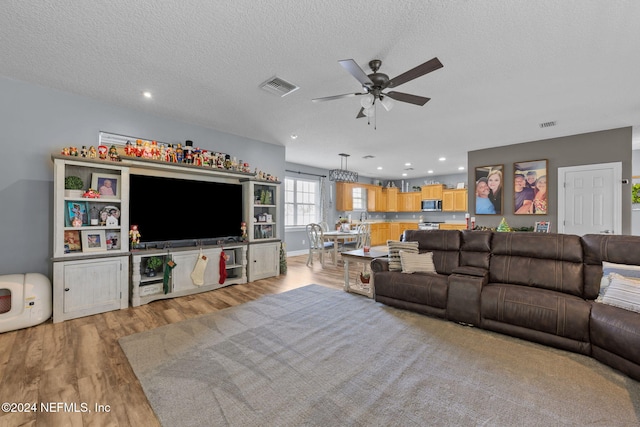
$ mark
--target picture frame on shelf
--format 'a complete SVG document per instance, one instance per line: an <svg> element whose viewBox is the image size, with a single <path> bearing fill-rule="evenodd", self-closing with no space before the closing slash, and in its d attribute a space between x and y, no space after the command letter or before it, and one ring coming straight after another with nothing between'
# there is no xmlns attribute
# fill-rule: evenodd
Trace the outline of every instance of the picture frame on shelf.
<svg viewBox="0 0 640 427"><path fill-rule="evenodd" d="M82 234L82 252L93 252L106 251L107 249L106 241L105 230L83 230L81 236Z"/></svg>
<svg viewBox="0 0 640 427"><path fill-rule="evenodd" d="M82 250L80 232L79 230L64 230L64 253L80 252Z"/></svg>
<svg viewBox="0 0 640 427"><path fill-rule="evenodd" d="M503 209L504 165L498 165L475 167L475 183L474 190L476 195L475 212L476 215L488 215L493 214L502 215Z"/></svg>
<svg viewBox="0 0 640 427"><path fill-rule="evenodd" d="M550 221L537 221L539 222L535 222L534 231L535 232L546 233L550 233L551 224Z"/></svg>
<svg viewBox="0 0 640 427"><path fill-rule="evenodd" d="M92 181L91 188L95 189L100 194L100 198L114 198L112 199L120 198L120 189L121 179L120 175L100 173L92 173Z"/></svg>
<svg viewBox="0 0 640 427"><path fill-rule="evenodd" d="M75 227L80 227L85 226L89 224L89 218L87 206L87 202L81 201L66 201L66 210L67 214L65 220L65 225L68 227L72 226Z"/></svg>
<svg viewBox="0 0 640 427"><path fill-rule="evenodd" d="M527 161L514 163L514 214L523 214L546 215L548 211L548 177L547 173L548 165L548 160L544 159L543 160Z"/></svg>
<svg viewBox="0 0 640 427"><path fill-rule="evenodd" d="M120 232L118 231L112 231L108 230L110 231L106 231L105 235L106 243L106 249L109 250L117 250L121 249L121 245Z"/></svg>
<svg viewBox="0 0 640 427"><path fill-rule="evenodd" d="M100 216L99 220L101 226L115 227L119 226L120 222L120 212L119 208L115 206L110 205L103 207L100 211Z"/></svg>
<svg viewBox="0 0 640 427"><path fill-rule="evenodd" d="M235 251L233 250L228 250L230 251L226 251L225 254L227 257L226 264L227 266L231 266L235 264Z"/></svg>

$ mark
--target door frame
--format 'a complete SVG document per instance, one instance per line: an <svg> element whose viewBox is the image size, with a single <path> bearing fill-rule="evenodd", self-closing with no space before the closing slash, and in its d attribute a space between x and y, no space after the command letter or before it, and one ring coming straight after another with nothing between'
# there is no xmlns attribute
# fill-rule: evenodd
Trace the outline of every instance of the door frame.
<svg viewBox="0 0 640 427"><path fill-rule="evenodd" d="M558 167L558 189L557 208L558 233L565 233L565 204L566 200L565 181L564 177L567 172L576 172L607 168L613 170L613 179L611 191L613 196L613 203L614 209L613 214L613 222L614 234L622 234L622 162L612 162L608 163L590 164L585 165L562 167Z"/></svg>

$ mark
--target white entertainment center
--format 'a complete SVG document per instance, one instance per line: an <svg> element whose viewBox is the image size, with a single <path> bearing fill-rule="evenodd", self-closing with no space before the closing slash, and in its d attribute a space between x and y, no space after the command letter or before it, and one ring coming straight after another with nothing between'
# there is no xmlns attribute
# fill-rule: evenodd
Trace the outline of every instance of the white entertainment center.
<svg viewBox="0 0 640 427"><path fill-rule="evenodd" d="M280 263L279 215L280 195L280 182L259 179L252 173L126 157L119 162L62 155L53 155L54 174L53 245L53 323L75 318L148 303L155 300L203 292L234 284L244 283L278 275ZM210 181L242 185L243 218L247 227L247 239L215 239L197 240L174 246L170 243L131 249L129 239L129 184L131 175L151 175L201 181ZM83 193L107 179L113 186L113 195L96 198L83 197ZM69 194L65 189L65 179L70 176L78 176L85 183L81 194ZM200 273L201 283L195 285L192 275L201 254L206 257L206 266ZM223 250L226 256L225 277L221 281L220 256ZM201 209L211 209L207 203L200 203ZM216 221L216 214L212 212L210 221ZM161 266L154 268L147 268L155 262ZM170 218L166 226L173 226ZM225 205L216 204L221 210ZM171 203L170 197L165 203Z"/></svg>

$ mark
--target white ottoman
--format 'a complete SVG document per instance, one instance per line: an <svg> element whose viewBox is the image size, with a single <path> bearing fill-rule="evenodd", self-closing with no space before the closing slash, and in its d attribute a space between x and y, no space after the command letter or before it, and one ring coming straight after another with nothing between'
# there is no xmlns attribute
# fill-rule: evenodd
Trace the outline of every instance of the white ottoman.
<svg viewBox="0 0 640 427"><path fill-rule="evenodd" d="M37 273L28 273L26 274L16 274L0 276L0 333L37 325L49 319L52 314L52 288L50 280L44 275Z"/></svg>

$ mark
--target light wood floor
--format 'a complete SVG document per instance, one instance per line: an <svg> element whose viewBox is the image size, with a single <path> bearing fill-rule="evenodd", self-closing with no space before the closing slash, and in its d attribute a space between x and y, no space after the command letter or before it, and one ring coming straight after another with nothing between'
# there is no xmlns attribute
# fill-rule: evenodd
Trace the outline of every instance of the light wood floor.
<svg viewBox="0 0 640 427"><path fill-rule="evenodd" d="M285 275L241 285L234 285L197 295L158 301L138 307L95 315L54 324L50 321L34 327L0 334L0 403L11 402L18 404L36 403L38 412L7 413L0 411L0 426L158 426L158 422L139 383L117 341L121 337L230 307L270 294L275 294L313 283L343 289L343 266L334 266L328 261L323 269L317 259L311 267L306 267L307 255L288 258L288 270ZM59 412L41 413L40 402L51 403ZM95 404L109 405L109 412L95 413ZM91 412L84 413L83 403ZM59 402L68 406L55 406Z"/></svg>

